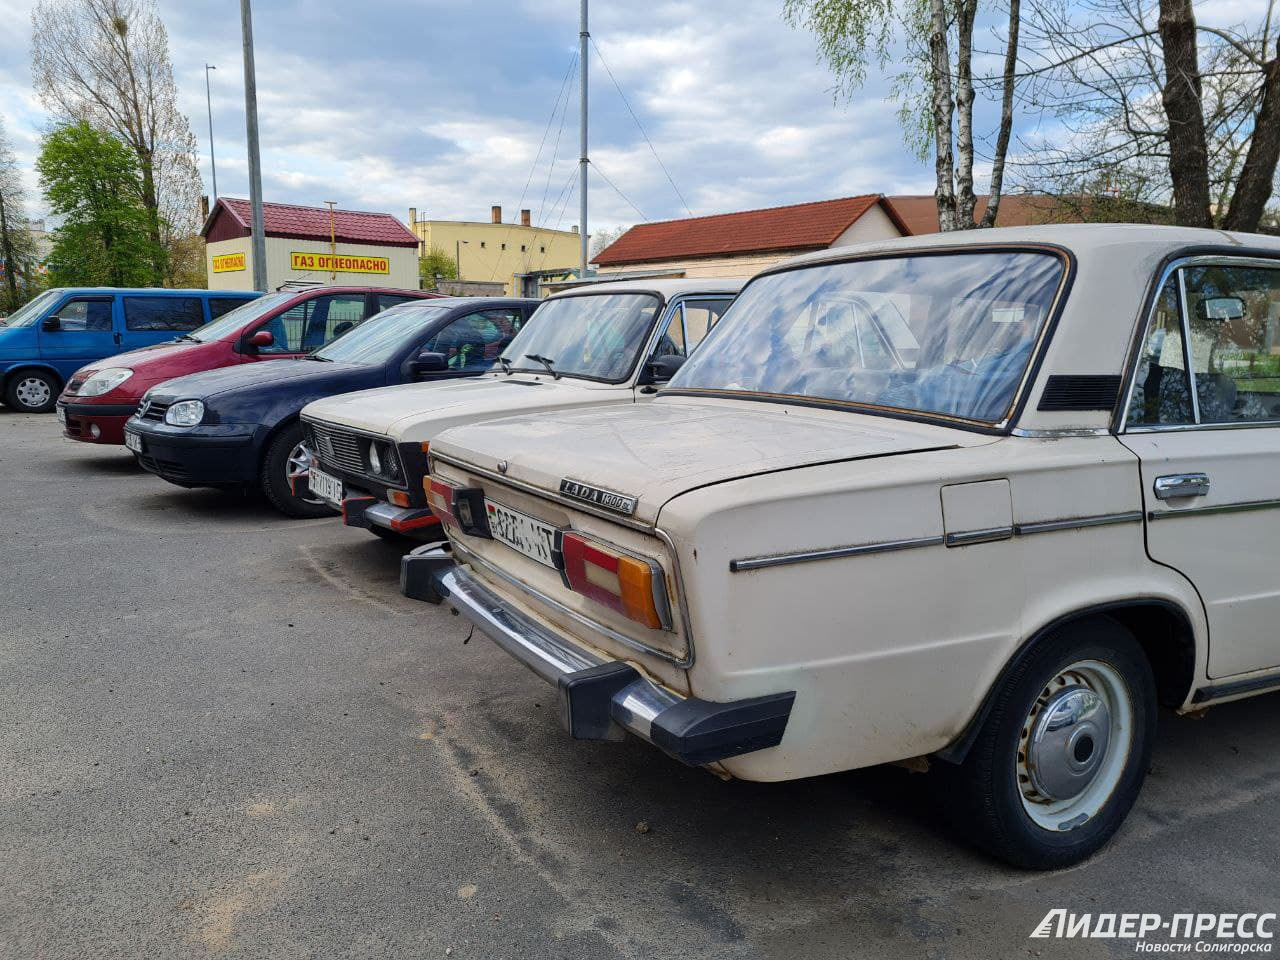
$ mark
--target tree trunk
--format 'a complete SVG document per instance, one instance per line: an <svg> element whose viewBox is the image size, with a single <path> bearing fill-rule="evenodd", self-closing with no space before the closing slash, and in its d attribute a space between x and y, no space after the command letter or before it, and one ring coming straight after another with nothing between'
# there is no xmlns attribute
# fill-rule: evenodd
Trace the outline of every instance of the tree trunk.
<svg viewBox="0 0 1280 960"><path fill-rule="evenodd" d="M1224 223L1225 229L1246 232L1256 232L1267 203L1272 195L1277 163L1280 158L1280 43L1277 43L1277 57L1268 62L1265 69L1260 107L1256 116L1249 147Z"/></svg>
<svg viewBox="0 0 1280 960"><path fill-rule="evenodd" d="M1197 29L1191 0L1160 0L1159 30L1163 51L1165 74L1162 101L1168 121L1169 169L1172 186L1175 221L1182 226L1212 227L1207 150L1197 44Z"/></svg>
<svg viewBox="0 0 1280 960"><path fill-rule="evenodd" d="M1008 38L1003 73L1003 83L1000 125L994 155L988 202L981 226L992 227L996 225L1002 194L1003 173L1012 130L1015 83L1017 70L1020 23L1020 0L1010 0Z"/></svg>
<svg viewBox="0 0 1280 960"><path fill-rule="evenodd" d="M10 310L17 306L18 298L16 281L17 265L14 258L13 247L9 229L3 194L0 192L0 251L4 256L5 275L10 297Z"/></svg>
<svg viewBox="0 0 1280 960"><path fill-rule="evenodd" d="M974 211L976 203L973 187L973 164L974 160L973 119L974 90L972 76L972 40L977 0L960 0L957 6L957 51L955 100L957 113L956 128L956 185L957 189L956 212L956 229L968 229L974 226Z"/></svg>
<svg viewBox="0 0 1280 960"><path fill-rule="evenodd" d="M142 201L146 212L148 236L151 247L149 259L152 265L155 286L163 286L165 279L165 257L160 234L159 207L154 178L154 164L150 152L140 151L139 155L142 177Z"/></svg>
<svg viewBox="0 0 1280 960"><path fill-rule="evenodd" d="M951 231L957 229L956 202L953 185L954 179L954 167L952 149L952 123L954 107L950 77L950 63L947 33L948 24L945 0L929 0L931 19L929 42L932 88L931 106L935 140L936 197L940 231Z"/></svg>

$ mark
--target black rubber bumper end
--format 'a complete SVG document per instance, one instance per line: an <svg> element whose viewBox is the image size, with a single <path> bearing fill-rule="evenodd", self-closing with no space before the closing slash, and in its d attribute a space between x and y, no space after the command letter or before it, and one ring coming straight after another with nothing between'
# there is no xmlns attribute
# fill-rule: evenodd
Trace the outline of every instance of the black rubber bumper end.
<svg viewBox="0 0 1280 960"><path fill-rule="evenodd" d="M663 710L654 719L650 735L653 744L672 756L691 766L699 766L777 745L781 742L795 698L794 691L726 703L716 703L695 699L684 700Z"/></svg>
<svg viewBox="0 0 1280 960"><path fill-rule="evenodd" d="M640 678L636 669L623 662L610 662L559 676L557 682L560 700L562 727L576 739L599 740L622 740L624 731L614 721L611 714L614 695Z"/></svg>
<svg viewBox="0 0 1280 960"><path fill-rule="evenodd" d="M369 496L355 496L345 498L341 504L341 512L344 525L364 529L370 528L371 524L365 515L368 508L379 502L376 498Z"/></svg>
<svg viewBox="0 0 1280 960"><path fill-rule="evenodd" d="M424 548L422 554L415 550L401 557L400 574L400 588L403 595L409 598L436 604L441 603L445 598L438 585L437 573L445 571L454 565L454 559L449 553L431 544L430 550Z"/></svg>

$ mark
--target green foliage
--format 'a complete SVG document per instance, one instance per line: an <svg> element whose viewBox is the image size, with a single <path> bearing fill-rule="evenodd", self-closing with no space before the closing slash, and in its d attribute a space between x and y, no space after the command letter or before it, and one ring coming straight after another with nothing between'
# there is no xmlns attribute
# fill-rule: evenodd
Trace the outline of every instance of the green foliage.
<svg viewBox="0 0 1280 960"><path fill-rule="evenodd" d="M426 256L419 257L419 276L426 289L434 288L438 279L443 280L458 280L458 266L453 256L438 246L432 246Z"/></svg>
<svg viewBox="0 0 1280 960"><path fill-rule="evenodd" d="M134 153L118 139L81 121L56 127L44 138L37 168L52 213L63 220L55 234L50 260L53 283L68 286L109 285L116 286L146 286L154 282L154 264L157 254L149 237L149 218L140 200L138 164Z"/></svg>
<svg viewBox="0 0 1280 960"><path fill-rule="evenodd" d="M892 34L896 19L894 0L784 0L783 17L793 27L811 30L817 39L819 58L827 64L836 80L835 94L837 98L848 98L863 84L869 62L883 69L889 63Z"/></svg>

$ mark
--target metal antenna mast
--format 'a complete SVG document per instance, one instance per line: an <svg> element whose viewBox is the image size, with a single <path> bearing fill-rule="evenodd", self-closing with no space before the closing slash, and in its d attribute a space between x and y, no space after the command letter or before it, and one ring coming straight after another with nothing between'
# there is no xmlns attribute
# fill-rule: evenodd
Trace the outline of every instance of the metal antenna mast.
<svg viewBox="0 0 1280 960"><path fill-rule="evenodd" d="M589 252L588 223L588 67L590 35L588 31L588 0L581 0L580 9L580 51L579 55L580 69L580 207L580 276L585 277L587 273Z"/></svg>

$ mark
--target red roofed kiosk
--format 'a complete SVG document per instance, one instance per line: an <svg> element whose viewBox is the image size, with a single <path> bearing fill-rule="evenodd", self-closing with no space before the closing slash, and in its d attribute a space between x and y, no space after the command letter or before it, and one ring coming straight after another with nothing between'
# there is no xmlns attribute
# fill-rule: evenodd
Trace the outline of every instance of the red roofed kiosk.
<svg viewBox="0 0 1280 960"><path fill-rule="evenodd" d="M365 286L418 289L418 238L392 215L336 209L332 213L328 208L272 203L263 203L268 289L273 291L288 282L335 283ZM251 235L252 216L248 200L220 197L203 227L209 288L216 290L251 290L253 274Z"/></svg>

